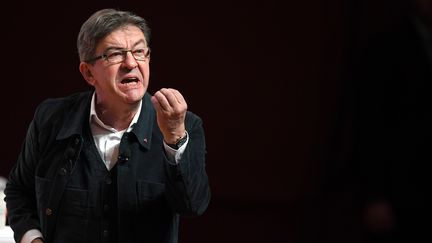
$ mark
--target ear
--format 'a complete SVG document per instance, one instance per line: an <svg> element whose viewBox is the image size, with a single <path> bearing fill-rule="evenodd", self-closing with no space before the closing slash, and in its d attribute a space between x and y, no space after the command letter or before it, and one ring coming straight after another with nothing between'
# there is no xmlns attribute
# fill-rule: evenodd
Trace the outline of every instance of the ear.
<svg viewBox="0 0 432 243"><path fill-rule="evenodd" d="M81 62L79 66L79 69L83 77L87 82L89 84L93 86L94 86L94 78L91 69L90 64L85 62Z"/></svg>

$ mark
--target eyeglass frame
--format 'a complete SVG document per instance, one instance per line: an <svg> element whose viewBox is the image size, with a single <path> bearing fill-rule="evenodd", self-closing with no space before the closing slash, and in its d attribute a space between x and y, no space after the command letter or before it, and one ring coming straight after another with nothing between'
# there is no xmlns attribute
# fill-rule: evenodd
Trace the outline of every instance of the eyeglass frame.
<svg viewBox="0 0 432 243"><path fill-rule="evenodd" d="M98 60L100 59L104 59L107 62L113 64L124 62L124 60L126 60L127 53L130 52L136 61L144 61L149 58L151 52L150 48L146 47L147 48L139 48L134 50L130 49L121 49L115 50L122 53L122 56L123 60L118 62L110 62L108 59L108 57L107 52L111 50L109 49L107 50L101 55L84 61L88 63L93 63ZM144 59L137 59L134 54L135 51L140 50L144 50L147 49L147 53L144 55Z"/></svg>

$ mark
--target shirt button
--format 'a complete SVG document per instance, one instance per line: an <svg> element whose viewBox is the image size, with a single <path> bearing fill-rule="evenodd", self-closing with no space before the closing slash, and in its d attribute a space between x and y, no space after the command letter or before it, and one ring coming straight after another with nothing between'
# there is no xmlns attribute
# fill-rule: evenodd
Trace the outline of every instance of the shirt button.
<svg viewBox="0 0 432 243"><path fill-rule="evenodd" d="M48 208L46 208L45 213L47 216L53 215L52 214L52 209Z"/></svg>

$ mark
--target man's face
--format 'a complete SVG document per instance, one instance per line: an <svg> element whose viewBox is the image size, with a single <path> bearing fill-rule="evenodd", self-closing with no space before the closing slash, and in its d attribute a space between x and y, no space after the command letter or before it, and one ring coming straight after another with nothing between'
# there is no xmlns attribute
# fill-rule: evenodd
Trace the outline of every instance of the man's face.
<svg viewBox="0 0 432 243"><path fill-rule="evenodd" d="M106 59L102 58L95 61L94 65L85 63L90 75L83 75L89 84L95 87L97 100L97 104L106 108L132 104L140 101L147 89L148 85L150 72L149 67L150 56L144 60L136 60L132 54L135 51L144 50L148 49L143 32L137 27L129 24L128 26L115 30L99 42L96 49L97 56L109 53L115 53L119 54L123 53L117 51L132 50L126 53L125 59L121 62L115 63L109 63Z"/></svg>

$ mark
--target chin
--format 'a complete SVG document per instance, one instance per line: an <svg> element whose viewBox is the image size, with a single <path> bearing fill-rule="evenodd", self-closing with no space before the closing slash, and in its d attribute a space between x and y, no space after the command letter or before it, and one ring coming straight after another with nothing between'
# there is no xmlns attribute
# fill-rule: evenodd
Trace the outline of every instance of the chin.
<svg viewBox="0 0 432 243"><path fill-rule="evenodd" d="M145 93L138 93L140 94L135 94L131 95L131 94L125 96L125 101L130 104L136 103L140 101L143 98L144 94Z"/></svg>

